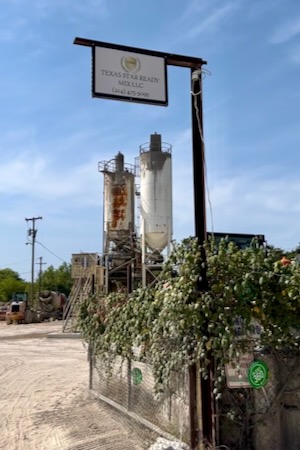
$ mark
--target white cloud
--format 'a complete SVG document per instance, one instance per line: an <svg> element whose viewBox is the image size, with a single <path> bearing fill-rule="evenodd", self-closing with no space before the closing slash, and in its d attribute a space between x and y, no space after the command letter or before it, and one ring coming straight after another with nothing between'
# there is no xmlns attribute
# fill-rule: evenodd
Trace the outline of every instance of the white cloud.
<svg viewBox="0 0 300 450"><path fill-rule="evenodd" d="M70 0L32 0L28 1L22 0L1 0L4 5L2 3L2 13L0 16L0 42L10 42L22 39L22 42L32 40L37 40L41 41L40 33L33 32L32 22L36 21L45 25L47 22L51 23L51 19L57 15L65 19L66 22L81 23L82 20L96 17L100 19L105 18L109 15L109 10L107 4L107 0L87 0L81 2Z"/></svg>
<svg viewBox="0 0 300 450"><path fill-rule="evenodd" d="M244 171L236 177L229 174L216 177L209 172L210 193L215 231L255 233L264 233L270 242L283 247L292 247L298 244L298 219L300 211L300 183L297 179L281 177L273 173L272 167L266 167L256 171ZM3 220L9 215L11 221L20 220L24 215L48 213L49 217L66 217L72 211L71 215L76 215L76 211L90 208L100 216L102 199L102 177L97 170L97 157L90 157L86 163L71 167L60 168L48 158L30 153L23 153L9 162L3 164L0 169L0 190L3 200L8 199ZM190 129L174 135L173 171L174 237L180 239L194 232L194 209L193 176L190 139ZM207 215L208 229L211 230L209 205L207 201ZM182 158L182 151L186 151L186 157ZM22 204L22 198L26 198L26 205Z"/></svg>
<svg viewBox="0 0 300 450"><path fill-rule="evenodd" d="M288 248L295 247L298 243L298 220L300 209L300 181L284 178L267 178L271 175L266 168L264 176L262 170L258 177L254 172L243 172L241 176L223 178L214 183L211 193L214 220L215 224L215 231L257 233L265 234L268 241L272 244Z"/></svg>
<svg viewBox="0 0 300 450"><path fill-rule="evenodd" d="M86 163L73 167L61 167L50 159L43 156L28 152L24 152L12 160L2 164L0 168L0 191L2 195L6 195L10 198L16 196L28 196L28 203L33 203L41 200L50 204L55 204L63 209L66 207L62 202L63 200L73 207L79 206L78 200L84 201L86 205L88 204L97 204L97 199L92 197L100 182L95 158L91 158Z"/></svg>
<svg viewBox="0 0 300 450"><path fill-rule="evenodd" d="M201 35L211 34L219 31L224 22L225 18L227 18L240 7L241 2L237 0L235 1L222 2L216 1L207 2L207 3L196 1L190 2L178 21L177 28L182 32L178 32L175 37L169 45L174 46L183 41L193 39Z"/></svg>
<svg viewBox="0 0 300 450"><path fill-rule="evenodd" d="M181 20L188 20L195 17L195 15L197 15L201 13L205 13L205 12L207 9L207 4L203 2L199 2L199 0L193 0L188 3L186 8L181 17Z"/></svg>
<svg viewBox="0 0 300 450"><path fill-rule="evenodd" d="M289 41L296 37L296 36L300 34L300 16L296 16L291 20L285 22L278 27L273 33L270 38L270 42L273 44L281 44Z"/></svg>
<svg viewBox="0 0 300 450"><path fill-rule="evenodd" d="M261 1L261 0L249 2L246 0L247 5L248 9L248 15L250 19L255 20L256 20L261 17L264 17L271 12L277 8L281 6L281 0L265 0Z"/></svg>
<svg viewBox="0 0 300 450"><path fill-rule="evenodd" d="M300 210L300 180L291 174L281 176L277 165L259 166L256 170L252 169L240 171L237 176L228 172L227 166L223 167L222 173L210 171L208 166L208 181L210 197L212 208L211 212L206 192L206 202L207 230L218 232L255 233L265 234L266 238L269 243L285 249L295 248L300 240L298 221ZM192 152L191 141L191 130L187 129L173 135L173 207L174 239L179 240L194 233L194 198ZM185 156L181 155L185 151Z"/></svg>
<svg viewBox="0 0 300 450"><path fill-rule="evenodd" d="M259 171L244 171L241 175L235 176L228 174L214 178L209 175L211 210L206 194L206 208L207 230L216 232L264 234L270 244L287 249L295 248L300 240L298 221L300 210L300 181L283 177L276 177L268 166ZM194 198L192 164L175 168L173 172L173 219L174 237L177 241L194 233Z"/></svg>
<svg viewBox="0 0 300 450"><path fill-rule="evenodd" d="M78 2L76 3L72 0L30 0L30 3L23 0L2 0L2 3L6 3L6 6L10 6L15 7L19 10L25 7L31 14L34 13L45 16L59 9L68 9L70 13L76 12L87 12L90 14L96 14L100 12L105 13L107 10L107 0L85 0L85 2L81 4Z"/></svg>
<svg viewBox="0 0 300 450"><path fill-rule="evenodd" d="M24 33L25 27L26 29L27 21L23 17L19 17L15 16L11 17L8 13L7 16L3 15L0 18L0 28L1 26L0 35L0 42L6 43L14 40L18 36L22 35L22 41L27 40L29 36L28 33Z"/></svg>
<svg viewBox="0 0 300 450"><path fill-rule="evenodd" d="M7 195L6 205L0 214L0 221L15 230L15 234L18 238L16 244L24 247L22 257L28 253L25 243L26 239L26 226L24 218L42 215L44 220L38 223L39 230L38 239L57 255L67 260L73 251L100 251L101 236L102 192L103 187L102 174L97 173L96 158L90 157L86 163L71 167L60 168L49 158L31 153L22 154L0 169L0 190L4 199ZM213 212L214 232L261 233L265 235L269 243L286 249L295 247L300 240L299 235L298 219L300 211L300 183L297 179L281 177L275 174L272 167L263 167L258 171L248 170L234 176L225 172L217 177L209 172L210 192ZM173 145L173 195L174 239L179 240L194 233L194 203L190 129L174 134ZM209 207L207 202L207 229L212 232ZM61 261L53 259L46 253L47 263L54 262L56 266ZM39 252L44 249L38 248ZM186 156L182 157L184 151Z"/></svg>
<svg viewBox="0 0 300 450"><path fill-rule="evenodd" d="M220 8L213 11L209 14L196 26L192 28L186 33L186 37L190 38L194 38L201 34L211 32L215 32L220 25L222 21L226 16L232 12L237 9L237 5L233 3L229 3Z"/></svg>

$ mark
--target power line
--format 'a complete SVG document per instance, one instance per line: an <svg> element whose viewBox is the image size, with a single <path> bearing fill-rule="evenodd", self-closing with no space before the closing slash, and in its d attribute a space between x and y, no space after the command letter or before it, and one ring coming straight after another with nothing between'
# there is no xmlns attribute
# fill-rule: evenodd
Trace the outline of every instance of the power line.
<svg viewBox="0 0 300 450"><path fill-rule="evenodd" d="M35 242L38 243L40 245L46 250L54 256L64 262L68 262L66 261L62 258L57 255L47 248L45 245L38 241Z"/></svg>
<svg viewBox="0 0 300 450"><path fill-rule="evenodd" d="M29 261L28 257L27 259L21 261L10 263L1 264L1 266L4 266L2 267L7 266L5 267L16 265L23 264L21 263L27 262Z"/></svg>

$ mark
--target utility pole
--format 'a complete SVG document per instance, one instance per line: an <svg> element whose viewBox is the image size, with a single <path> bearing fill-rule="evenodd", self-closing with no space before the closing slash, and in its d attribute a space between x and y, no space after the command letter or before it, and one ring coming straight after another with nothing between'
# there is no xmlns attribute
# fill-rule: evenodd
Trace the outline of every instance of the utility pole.
<svg viewBox="0 0 300 450"><path fill-rule="evenodd" d="M48 263L44 262L43 261L43 257L39 257L39 262L35 264L38 264L39 266L39 291L41 291L41 283L42 271L43 273L42 269L42 266Z"/></svg>
<svg viewBox="0 0 300 450"><path fill-rule="evenodd" d="M191 69L192 85L191 87L192 93L191 101L192 105L192 128L194 183L194 205L195 227L195 234L201 246L207 237L206 226L205 189L205 148L203 134L202 81L201 66L195 66ZM208 369L208 375L207 379L201 378L200 382L202 418L202 439L206 445L213 445L213 408L212 385L212 363L210 362ZM197 372L197 365L195 364L189 368L191 395L196 399L197 385L198 381ZM206 266L199 271L201 276L196 288L200 291L204 291L208 290L208 283L206 273ZM199 437L195 429L192 441L192 448L195 448ZM196 401L193 402L191 397L191 406L196 412L197 408ZM202 247L202 257L205 261L205 252ZM197 416L201 413L198 409ZM195 425L195 419L193 425Z"/></svg>
<svg viewBox="0 0 300 450"><path fill-rule="evenodd" d="M24 219L28 222L32 222L32 228L29 228L28 232L28 236L31 236L32 253L31 270L31 304L33 304L34 300L34 268L35 248L35 241L37 230L35 227L35 224L36 220L42 220L42 219L41 215L37 217L27 218Z"/></svg>

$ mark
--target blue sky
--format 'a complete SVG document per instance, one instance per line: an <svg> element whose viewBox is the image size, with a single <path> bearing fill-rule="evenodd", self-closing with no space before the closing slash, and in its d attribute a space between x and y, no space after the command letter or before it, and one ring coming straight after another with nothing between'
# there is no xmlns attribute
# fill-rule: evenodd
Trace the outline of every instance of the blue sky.
<svg viewBox="0 0 300 450"><path fill-rule="evenodd" d="M102 252L102 174L98 172L98 161L111 159L120 150L130 164L139 153L139 145L148 141L151 133L160 132L163 140L173 145L173 201L174 239L179 240L194 233L192 167L190 70L168 66L169 106L164 107L91 98L91 48L72 45L76 36L112 43L203 58L208 61L207 69L212 73L203 82L204 124L208 184L212 208L214 231L249 233L263 233L270 244L289 249L296 247L300 240L299 226L300 208L300 123L300 5L298 0L166 0L147 2L130 0L0 0L0 80L0 149L1 243L0 268L10 267L29 280L31 267L31 247L26 245L28 225L24 218L42 216L43 220L37 221L36 262L41 255L47 269L51 263L56 268L64 261L70 262L71 254L79 252ZM209 212L207 228L212 228Z"/></svg>

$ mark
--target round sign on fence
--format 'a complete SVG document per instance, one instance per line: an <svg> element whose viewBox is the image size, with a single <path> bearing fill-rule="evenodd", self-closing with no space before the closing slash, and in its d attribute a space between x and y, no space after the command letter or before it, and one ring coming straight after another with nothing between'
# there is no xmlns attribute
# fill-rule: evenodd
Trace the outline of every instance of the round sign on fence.
<svg viewBox="0 0 300 450"><path fill-rule="evenodd" d="M133 368L131 372L132 380L133 378L133 383L134 385L138 385L142 382L143 378L141 370L138 368Z"/></svg>
<svg viewBox="0 0 300 450"><path fill-rule="evenodd" d="M250 366L248 370L248 380L252 387L256 388L260 388L266 385L266 384L268 380L268 376L269 370L267 366L264 362L258 360L253 362Z"/></svg>

